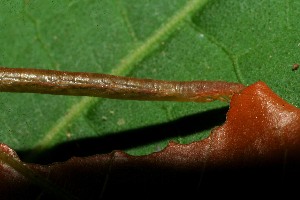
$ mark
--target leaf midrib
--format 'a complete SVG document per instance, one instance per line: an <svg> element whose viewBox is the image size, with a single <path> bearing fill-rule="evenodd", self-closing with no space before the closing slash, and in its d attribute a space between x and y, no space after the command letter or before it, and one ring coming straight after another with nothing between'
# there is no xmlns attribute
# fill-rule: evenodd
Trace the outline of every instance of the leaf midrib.
<svg viewBox="0 0 300 200"><path fill-rule="evenodd" d="M111 72L111 74L116 75L120 75L124 76L130 72L135 68L137 63L141 61L158 47L161 42L166 39L190 16L205 5L209 0L192 0L187 2L185 6L180 9L163 24L158 29L154 31L152 35L145 40L142 44L132 51L127 54ZM71 106L66 113L66 114L60 117L55 124L48 132L44 134L44 137L35 144L32 148L31 153L27 156L26 160L33 160L40 154L44 151L52 147L55 143L55 139L61 131L71 124L79 115L85 112L96 103L100 103L101 99L92 97L83 97L79 102L72 105Z"/></svg>

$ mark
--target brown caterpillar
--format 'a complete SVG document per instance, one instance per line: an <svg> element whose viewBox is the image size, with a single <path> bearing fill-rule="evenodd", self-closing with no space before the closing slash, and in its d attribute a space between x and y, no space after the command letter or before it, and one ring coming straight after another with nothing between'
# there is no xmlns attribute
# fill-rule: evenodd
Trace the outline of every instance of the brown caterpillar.
<svg viewBox="0 0 300 200"><path fill-rule="evenodd" d="M88 96L108 98L118 99L137 100L162 101L198 102L208 102L216 100L224 101L228 101L234 93L241 91L245 86L239 83L233 83L222 81L170 81L134 78L95 73L79 72L73 72L49 70L20 68L14 68L0 67L0 92L7 92L36 93L59 95Z"/></svg>

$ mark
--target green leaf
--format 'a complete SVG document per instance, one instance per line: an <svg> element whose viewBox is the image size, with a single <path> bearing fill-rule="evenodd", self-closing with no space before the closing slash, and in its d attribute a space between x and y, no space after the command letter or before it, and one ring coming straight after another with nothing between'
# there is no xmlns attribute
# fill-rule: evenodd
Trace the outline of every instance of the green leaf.
<svg viewBox="0 0 300 200"><path fill-rule="evenodd" d="M123 1L31 1L15 2L0 0L0 14L0 65L11 67L42 68L49 69L106 73L127 76L172 80L212 80L239 81L248 84L261 80L265 81L274 91L294 105L299 106L299 71L292 71L292 64L299 62L299 48L297 9L297 1L282 2L269 0L261 2L239 1L212 1L204 6L205 1L198 0L190 1L181 0ZM219 125L224 121L227 104L219 102L205 104L137 101L128 101L83 97L72 97L34 94L21 94L1 93L0 103L2 110L0 114L1 124L0 133L1 141L21 153L25 160L37 155L42 151L59 144L75 142L80 151L84 151L89 145L83 145L82 141L96 141L100 143L92 153L102 153L120 149L134 155L148 154L163 149L170 139L182 143L187 143L207 137L213 127Z"/></svg>

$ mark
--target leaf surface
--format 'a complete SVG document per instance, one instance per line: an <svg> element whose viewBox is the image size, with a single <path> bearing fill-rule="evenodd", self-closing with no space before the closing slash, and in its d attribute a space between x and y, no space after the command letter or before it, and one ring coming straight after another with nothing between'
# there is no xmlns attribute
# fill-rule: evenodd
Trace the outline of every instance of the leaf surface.
<svg viewBox="0 0 300 200"><path fill-rule="evenodd" d="M212 1L204 7L197 1L150 1L146 3L138 1L69 1L59 2L47 1L1 2L0 36L1 48L0 64L4 66L53 69L107 73L139 77L173 80L215 80L238 81L249 84L262 79L282 97L294 105L299 106L299 71L292 71L292 65L298 62L299 52L297 13L297 1L279 2L267 1L261 2L237 1ZM119 149L134 155L144 155L163 149L170 140L182 143L187 143L206 138L214 127L221 124L225 119L227 104L216 102L207 104L185 103L124 101L31 94L15 94L1 93L0 105L3 111L0 115L2 125L0 130L1 141L18 151L22 159L34 161L35 156L40 156L39 162L51 162L66 159L75 155L91 155L97 153L106 153ZM191 21L187 12L179 24L173 25L173 31L162 32L152 46L147 48L144 53L139 53L142 45L146 46L153 36L159 32L186 8L194 3L199 6ZM55 158L40 155L40 151L64 143L70 144L72 150L61 158L54 153ZM91 141L95 141L95 145L90 145Z"/></svg>

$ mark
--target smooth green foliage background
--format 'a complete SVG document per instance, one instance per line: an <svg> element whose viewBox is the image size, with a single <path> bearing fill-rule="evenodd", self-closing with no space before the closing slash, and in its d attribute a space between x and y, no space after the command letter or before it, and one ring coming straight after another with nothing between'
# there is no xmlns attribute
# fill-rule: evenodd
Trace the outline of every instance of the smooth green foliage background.
<svg viewBox="0 0 300 200"><path fill-rule="evenodd" d="M171 36L158 44L155 51L150 51L146 58L128 70L118 70L119 63L141 45L175 13L182 9L188 0L154 0L140 1L136 0L70 1L31 0L17 1L0 0L0 66L34 68L107 73L116 73L127 76L172 80L212 80L239 81L245 84L251 84L259 80L265 81L274 91L289 102L299 107L300 93L299 81L300 71L291 71L293 63L300 63L299 11L300 1L284 1L267 0L261 1L253 1L245 0L211 1L191 19L186 19ZM229 105L221 102L201 104L193 103L128 101L94 98L74 97L32 94L0 93L0 141L17 150L35 150L37 145L48 147L61 143L82 138L101 137L110 134L119 134L125 131L164 123L197 113L203 113ZM184 137L184 130L179 130L178 136L135 146L124 150L134 155L148 154L163 148L169 140L186 143L204 138L210 133L211 129L207 129ZM166 129L166 136L170 134ZM142 132L139 137L144 137ZM71 117L69 113L75 113Z"/></svg>

